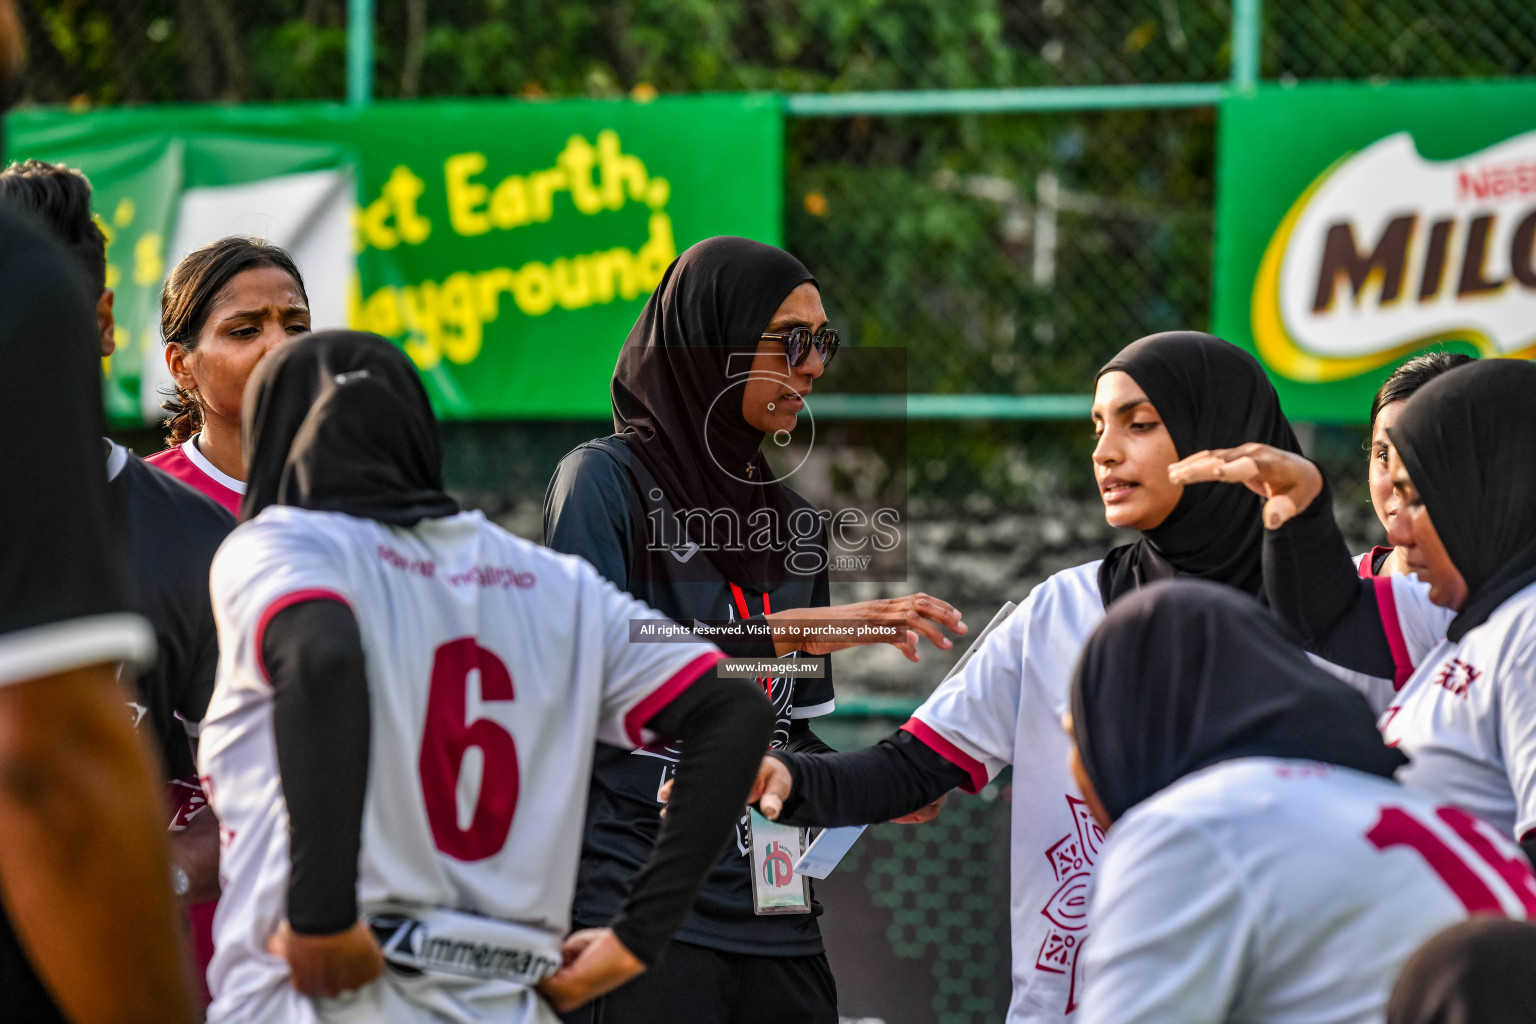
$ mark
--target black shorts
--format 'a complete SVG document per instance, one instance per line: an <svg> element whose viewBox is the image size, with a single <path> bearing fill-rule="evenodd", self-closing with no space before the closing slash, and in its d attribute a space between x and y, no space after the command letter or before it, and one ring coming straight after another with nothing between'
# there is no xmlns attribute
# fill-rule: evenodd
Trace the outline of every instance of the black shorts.
<svg viewBox="0 0 1536 1024"><path fill-rule="evenodd" d="M838 1024L836 986L825 954L783 957L728 953L676 941L667 946L655 966L639 977L610 994L561 1017L565 1024L784 1024Z"/></svg>

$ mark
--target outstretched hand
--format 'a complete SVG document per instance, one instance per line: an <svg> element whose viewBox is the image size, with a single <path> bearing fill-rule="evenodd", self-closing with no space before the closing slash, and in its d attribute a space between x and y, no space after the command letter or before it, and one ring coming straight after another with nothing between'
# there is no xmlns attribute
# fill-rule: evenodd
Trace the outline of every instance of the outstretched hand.
<svg viewBox="0 0 1536 1024"><path fill-rule="evenodd" d="M773 629L776 652L780 657L797 650L812 655L826 655L842 649L874 643L889 643L898 648L911 662L921 661L917 648L918 636L926 637L935 647L946 650L954 644L944 633L944 628L959 636L968 631L957 608L940 599L920 592L895 598L879 599L838 606L794 609L773 613L765 617ZM906 628L895 640L876 637L815 636L815 624L826 622L851 625L881 623L904 624ZM804 624L804 633L794 628L797 622Z"/></svg>
<svg viewBox="0 0 1536 1024"><path fill-rule="evenodd" d="M577 931L568 936L562 948L562 966L552 975L537 985L537 989L558 1013L566 1013L617 988L645 971L646 967L623 943L610 928L594 928Z"/></svg>
<svg viewBox="0 0 1536 1024"><path fill-rule="evenodd" d="M1250 443L1234 448L1209 450L1196 453L1169 466L1169 478L1172 483L1183 485L1207 482L1241 483L1267 500L1262 510L1265 527L1274 530L1309 506L1322 491L1323 477L1317 467L1303 456L1260 443Z"/></svg>

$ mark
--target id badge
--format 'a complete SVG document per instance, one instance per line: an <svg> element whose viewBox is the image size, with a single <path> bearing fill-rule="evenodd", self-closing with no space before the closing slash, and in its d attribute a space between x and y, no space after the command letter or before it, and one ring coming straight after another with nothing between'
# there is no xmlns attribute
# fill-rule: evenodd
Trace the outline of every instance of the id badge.
<svg viewBox="0 0 1536 1024"><path fill-rule="evenodd" d="M795 869L795 865L805 851L805 835L802 829L770 821L749 807L749 840L750 844L754 909L755 915L802 914L811 912L808 880Z"/></svg>

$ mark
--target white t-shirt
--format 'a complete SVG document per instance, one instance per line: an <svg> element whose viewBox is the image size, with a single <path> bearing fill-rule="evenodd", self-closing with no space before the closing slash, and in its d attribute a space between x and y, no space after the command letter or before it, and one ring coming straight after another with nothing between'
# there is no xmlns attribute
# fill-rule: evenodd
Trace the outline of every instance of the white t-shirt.
<svg viewBox="0 0 1536 1024"><path fill-rule="evenodd" d="M1522 918L1536 915L1536 881L1521 851L1489 826L1454 808L1440 808L1385 778L1314 762L1248 757L1223 763L1186 777L1132 809L1111 828L1089 904L1095 928L1086 955L1087 987L1080 1024L1380 1024L1391 988L1405 960L1429 937L1475 912Z"/></svg>
<svg viewBox="0 0 1536 1024"><path fill-rule="evenodd" d="M1011 910L1013 991L1008 1018L1009 1024L1062 1024L1081 1001L1080 951L1088 932L1086 901L1088 886L1104 840L1068 770L1069 741L1060 723L1067 708L1071 677L1086 640L1105 614L1097 579L1099 560L1058 573L1038 585L1020 607L990 634L962 670L937 688L904 728L971 775L966 790L976 792L1008 764L1014 765L1011 803Z"/></svg>
<svg viewBox="0 0 1536 1024"><path fill-rule="evenodd" d="M216 555L210 578L221 647L217 683L201 733L198 767L221 827L223 893L215 921L216 952L209 970L212 1022L450 1019L459 1022L556 1020L532 991L508 981L404 976L393 970L347 998L311 1002L292 991L285 961L265 953L265 942L285 916L289 870L288 819L275 752L272 693L260 655L263 631L275 612L305 599L335 596L357 617L366 658L371 708L371 756L362 834L358 899L363 911L391 902L454 910L534 927L555 947L568 930L594 740L632 749L653 739L641 726L721 657L711 644L630 642L630 619L661 617L603 580L586 562L520 540L471 511L401 529L341 514L274 506L233 532Z"/></svg>
<svg viewBox="0 0 1536 1024"><path fill-rule="evenodd" d="M1411 763L1398 771L1398 780L1440 802L1453 804L1495 825L1504 834L1519 838L1536 829L1536 583L1508 598L1481 624L1453 643L1444 637L1424 659L1379 721L1386 741L1410 757Z"/></svg>

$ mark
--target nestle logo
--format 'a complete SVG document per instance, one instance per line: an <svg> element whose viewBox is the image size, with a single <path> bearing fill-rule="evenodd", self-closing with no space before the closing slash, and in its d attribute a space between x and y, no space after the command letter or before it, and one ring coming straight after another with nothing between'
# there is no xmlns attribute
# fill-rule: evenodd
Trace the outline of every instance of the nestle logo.
<svg viewBox="0 0 1536 1024"><path fill-rule="evenodd" d="M1525 195L1536 193L1536 162L1499 165L1489 165L1473 170L1459 170L1457 177L1457 197L1459 201L1495 199L1515 195Z"/></svg>
<svg viewBox="0 0 1536 1024"><path fill-rule="evenodd" d="M1480 670L1458 658L1446 663L1435 677L1434 682L1454 695L1465 697L1470 687L1482 674Z"/></svg>

